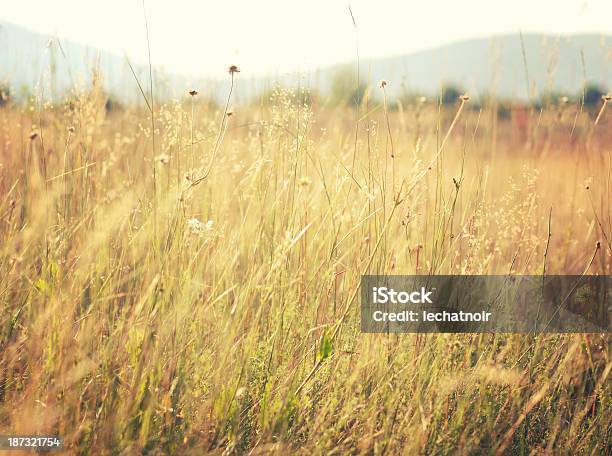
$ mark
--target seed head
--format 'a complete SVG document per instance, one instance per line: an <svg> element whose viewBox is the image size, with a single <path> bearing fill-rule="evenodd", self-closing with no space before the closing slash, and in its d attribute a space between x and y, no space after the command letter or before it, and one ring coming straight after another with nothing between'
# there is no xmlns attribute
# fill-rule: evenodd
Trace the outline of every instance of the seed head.
<svg viewBox="0 0 612 456"><path fill-rule="evenodd" d="M34 131L30 133L29 138L29 139L33 141L34 140L38 137L38 133Z"/></svg>
<svg viewBox="0 0 612 456"><path fill-rule="evenodd" d="M228 109L226 113L226 116L229 117L233 115L234 113L235 112L231 109Z"/></svg>
<svg viewBox="0 0 612 456"><path fill-rule="evenodd" d="M299 186L304 187L306 187L310 185L311 183L310 179L307 177L302 177L299 181Z"/></svg>
<svg viewBox="0 0 612 456"><path fill-rule="evenodd" d="M461 94L460 99L464 102L466 102L470 100L470 96L466 93L462 95Z"/></svg>
<svg viewBox="0 0 612 456"><path fill-rule="evenodd" d="M74 133L75 131L75 127L73 126L69 126L68 128L68 132L70 133Z"/></svg>
<svg viewBox="0 0 612 456"><path fill-rule="evenodd" d="M228 68L228 72L233 75L235 73L241 72L240 71L240 70L236 65L232 65Z"/></svg>
<svg viewBox="0 0 612 456"><path fill-rule="evenodd" d="M612 94L609 93L604 95L603 94L602 99L606 102L608 102L612 100Z"/></svg>
<svg viewBox="0 0 612 456"><path fill-rule="evenodd" d="M380 81L380 87L384 89L386 87L387 83L387 81L383 79L383 80Z"/></svg>
<svg viewBox="0 0 612 456"><path fill-rule="evenodd" d="M190 96L194 97L195 96L199 94L199 92L197 90L193 89L192 90L188 92Z"/></svg>
<svg viewBox="0 0 612 456"><path fill-rule="evenodd" d="M156 159L159 163L164 165L168 164L170 160L170 156L168 154L164 153L157 155Z"/></svg>

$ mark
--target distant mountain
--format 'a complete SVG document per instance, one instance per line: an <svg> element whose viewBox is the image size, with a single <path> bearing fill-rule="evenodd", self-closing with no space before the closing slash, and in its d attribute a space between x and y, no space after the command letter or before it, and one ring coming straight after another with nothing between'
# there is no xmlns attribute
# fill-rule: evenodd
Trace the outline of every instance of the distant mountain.
<svg viewBox="0 0 612 456"><path fill-rule="evenodd" d="M474 94L492 92L501 96L525 98L533 91L537 94L551 90L570 94L579 92L584 81L595 82L612 90L612 36L580 35L565 37L525 34L522 39L516 34L463 41L407 55L374 59L364 59L360 62L361 79L377 85L381 79L388 80L387 93L398 96L402 91L434 93L445 83L453 83ZM105 51L36 33L16 25L0 21L0 82L9 82L14 93L18 94L22 87L43 87L47 95L54 93L58 96L75 84L87 84L91 79L92 69L97 66L108 91L124 100L139 100L140 94L125 58ZM194 87L218 100L224 96L227 80L222 74L218 81L206 77L195 81L184 76L156 70L155 75L156 92L159 97L177 96ZM239 97L246 99L264 91L276 82L286 86L295 86L296 75L275 75L268 78L260 77L249 78L245 71L241 75ZM316 70L305 77L309 84L324 94L330 92L333 79L346 64ZM148 67L132 63L135 71L143 83L148 83Z"/></svg>
<svg viewBox="0 0 612 456"><path fill-rule="evenodd" d="M109 92L122 100L134 101L142 98L125 56L116 55L106 51L35 32L11 23L0 21L0 83L9 83L12 92L18 96L25 89L32 91L42 87L47 97L56 94L59 98L69 88L76 86L86 86L91 83L94 68L98 70L104 85ZM215 94L221 90L221 81L203 78L192 82L190 78L156 69L154 74L156 95L162 97L175 96L188 90L197 82L198 87L206 88L209 93ZM144 87L148 87L149 73L148 66L134 62L130 62L138 78Z"/></svg>
<svg viewBox="0 0 612 456"><path fill-rule="evenodd" d="M371 71L372 80L384 79L406 90L414 89L428 93L435 93L443 83L455 83L472 93L493 92L503 96L525 98L535 89L536 95L546 91L557 91L569 93L579 92L584 81L595 82L612 90L612 36L590 35L579 35L567 37L557 37L533 34L523 35L522 42L519 34L494 37L490 39L477 39L459 42L403 56L368 60L362 63L365 72ZM527 83L527 76L529 80L529 90Z"/></svg>

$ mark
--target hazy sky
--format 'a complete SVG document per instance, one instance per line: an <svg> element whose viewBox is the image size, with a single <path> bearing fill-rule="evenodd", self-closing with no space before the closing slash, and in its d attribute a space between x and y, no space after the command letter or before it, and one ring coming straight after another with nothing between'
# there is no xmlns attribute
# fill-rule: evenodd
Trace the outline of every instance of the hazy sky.
<svg viewBox="0 0 612 456"><path fill-rule="evenodd" d="M518 31L569 34L588 32L612 33L612 0L428 0L410 1L376 0L367 1L305 0L300 2L287 0L145 0L149 23L153 63L174 72L193 74L217 74L229 64L238 64L249 74L313 68L331 63L355 59L355 33L348 9L350 3L358 26L360 52L363 57L401 54L463 39ZM121 54L124 49L133 60L145 62L146 47L142 0L2 0L0 19L10 21L38 31L109 50Z"/></svg>

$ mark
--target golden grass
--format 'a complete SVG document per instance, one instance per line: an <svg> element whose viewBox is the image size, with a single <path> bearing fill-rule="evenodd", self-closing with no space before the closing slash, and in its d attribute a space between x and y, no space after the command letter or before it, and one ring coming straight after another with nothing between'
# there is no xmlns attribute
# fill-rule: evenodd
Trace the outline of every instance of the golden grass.
<svg viewBox="0 0 612 456"><path fill-rule="evenodd" d="M97 454L312 453L495 454L603 454L610 449L610 359L608 335L366 335L359 332L358 300L352 299L363 273L541 274L551 209L551 236L546 262L546 273L583 273L600 240L601 246L588 273L611 273L611 147L608 118L581 113L571 136L575 107L533 113L523 139L511 121L495 121L491 110L441 109L431 106L403 106L398 112L379 105L363 106L355 143L355 109L304 106L289 92L278 91L269 103L238 109L231 116L190 99L155 106L155 151L149 112L136 108L106 113L102 94L95 88L64 105L0 108L0 434L52 433L63 436L69 453Z"/></svg>

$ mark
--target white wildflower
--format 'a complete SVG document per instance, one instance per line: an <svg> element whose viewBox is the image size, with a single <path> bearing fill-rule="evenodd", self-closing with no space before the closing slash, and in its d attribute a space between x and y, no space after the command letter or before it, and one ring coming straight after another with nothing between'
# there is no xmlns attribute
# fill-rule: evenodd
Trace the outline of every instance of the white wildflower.
<svg viewBox="0 0 612 456"><path fill-rule="evenodd" d="M191 233L200 236L204 236L212 232L214 223L212 220L208 220L205 224L196 218L191 218L186 221L187 226Z"/></svg>

